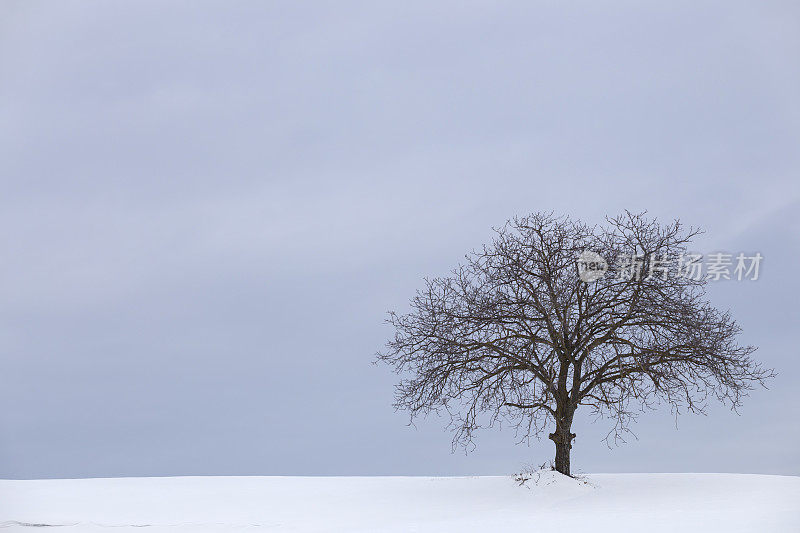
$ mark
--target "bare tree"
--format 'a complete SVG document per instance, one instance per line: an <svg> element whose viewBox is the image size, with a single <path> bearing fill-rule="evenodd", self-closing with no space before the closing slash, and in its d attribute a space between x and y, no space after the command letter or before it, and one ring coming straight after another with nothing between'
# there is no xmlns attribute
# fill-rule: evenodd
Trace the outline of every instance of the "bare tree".
<svg viewBox="0 0 800 533"><path fill-rule="evenodd" d="M676 221L665 226L640 214L625 213L598 227L546 213L516 218L497 230L492 243L473 253L447 277L427 279L425 288L417 292L408 314L388 314L396 333L378 357L403 376L396 390L396 407L410 411L412 418L443 410L450 414L455 443L470 444L475 429L501 421L513 424L523 438L538 437L550 426L549 438L555 443L555 470L569 476L573 418L580 405L614 422L608 437L619 438L639 412L663 400L676 411L703 412L710 397L736 408L748 391L774 374L751 359L755 347L736 344L740 328L727 312L717 310L704 298L706 280L679 274L674 262L688 252L686 247L699 232ZM585 252L598 259L594 271L580 271L577 258Z"/></svg>

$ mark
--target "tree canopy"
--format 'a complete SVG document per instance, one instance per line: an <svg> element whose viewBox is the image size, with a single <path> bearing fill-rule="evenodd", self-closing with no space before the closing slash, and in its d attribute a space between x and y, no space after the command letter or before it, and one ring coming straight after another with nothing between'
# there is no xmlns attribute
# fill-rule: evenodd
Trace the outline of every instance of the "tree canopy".
<svg viewBox="0 0 800 533"><path fill-rule="evenodd" d="M698 231L676 221L664 225L641 214L625 213L596 226L545 212L513 219L497 230L492 242L473 252L448 276L429 279L411 300L409 313L390 312L388 320L396 332L377 359L391 365L402 377L396 392L396 406L415 417L439 410L449 413L456 443L471 443L475 429L501 420L513 424L523 437L539 437L548 427L556 448L555 469L569 475L573 417L580 406L614 422L609 437L620 437L641 410L664 401L677 411L702 412L711 397L737 408L748 391L773 375L750 357L755 347L736 343L740 328L728 312L716 309L706 298L707 277L700 279L680 273L680 261ZM580 263L588 255L592 265Z"/></svg>

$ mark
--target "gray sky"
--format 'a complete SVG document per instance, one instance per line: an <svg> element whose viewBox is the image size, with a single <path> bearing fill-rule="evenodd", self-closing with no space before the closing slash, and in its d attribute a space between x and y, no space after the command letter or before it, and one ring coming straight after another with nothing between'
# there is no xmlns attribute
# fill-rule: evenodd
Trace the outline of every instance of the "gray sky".
<svg viewBox="0 0 800 533"><path fill-rule="evenodd" d="M308 3L275 2L3 2L0 8L0 377L0 478L215 474L503 474L552 457L552 442L517 447L511 431L482 433L474 454L450 453L450 436L435 418L414 428L390 407L394 374L369 362L391 332L383 322L387 309L403 310L423 276L444 274L506 218L543 209L594 221L627 208L704 227L698 251L760 251L765 257L760 281L715 283L712 300L735 313L761 360L781 372L768 391L757 391L738 416L723 408L675 422L666 410L644 416L634 429L640 439L610 450L600 441L608 426L579 420L572 465L580 471L731 471L800 474L800 402L797 340L800 249L800 9L792 2L569 3L492 2Z"/></svg>

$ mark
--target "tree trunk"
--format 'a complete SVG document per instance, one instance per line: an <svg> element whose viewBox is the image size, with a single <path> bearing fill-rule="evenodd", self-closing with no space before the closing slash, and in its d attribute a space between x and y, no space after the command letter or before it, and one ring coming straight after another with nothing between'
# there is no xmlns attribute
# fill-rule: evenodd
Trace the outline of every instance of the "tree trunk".
<svg viewBox="0 0 800 533"><path fill-rule="evenodd" d="M549 438L554 441L556 449L555 460L555 470L567 476L571 476L570 465L570 454L572 445L572 441L575 437L575 433L570 433L569 428L564 430L549 434Z"/></svg>

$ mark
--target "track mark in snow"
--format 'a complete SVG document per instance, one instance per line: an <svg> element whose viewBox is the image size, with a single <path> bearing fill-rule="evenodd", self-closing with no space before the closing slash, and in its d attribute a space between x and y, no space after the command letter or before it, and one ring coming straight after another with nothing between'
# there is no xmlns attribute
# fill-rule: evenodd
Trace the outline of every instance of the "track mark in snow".
<svg viewBox="0 0 800 533"><path fill-rule="evenodd" d="M62 527L75 525L77 524L57 524L37 523L33 523L17 521L8 521L0 523L0 528L4 528L16 526L27 527Z"/></svg>
<svg viewBox="0 0 800 533"><path fill-rule="evenodd" d="M208 523L189 523L155 524L105 524L93 522L79 522L58 524L40 523L35 523L11 520L0 523L0 528L19 527L45 528L48 527L72 527L81 525L85 525L102 528L140 528L157 527L168 528L214 526L223 526L241 528L255 527L258 528L264 527L269 528L281 527L280 523L272 524L268 524L252 523L248 524L220 522Z"/></svg>

